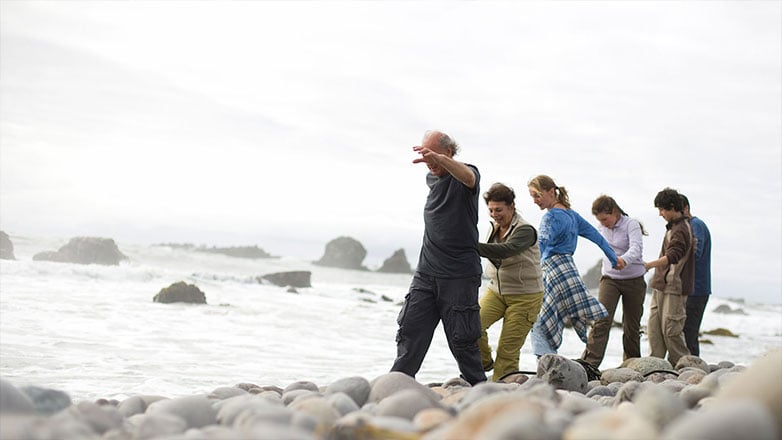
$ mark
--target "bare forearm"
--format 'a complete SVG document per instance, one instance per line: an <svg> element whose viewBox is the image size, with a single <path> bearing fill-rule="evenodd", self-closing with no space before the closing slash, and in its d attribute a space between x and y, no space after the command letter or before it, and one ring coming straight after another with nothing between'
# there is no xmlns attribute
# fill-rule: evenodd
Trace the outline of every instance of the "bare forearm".
<svg viewBox="0 0 782 440"><path fill-rule="evenodd" d="M645 267L647 271L653 269L651 268L663 267L667 265L669 261L667 256L665 256L658 258L659 259L644 263Z"/></svg>
<svg viewBox="0 0 782 440"><path fill-rule="evenodd" d="M463 163L455 160L452 158L441 154L438 158L440 165L444 168L455 178L470 188L475 188L476 182L476 177L472 169Z"/></svg>

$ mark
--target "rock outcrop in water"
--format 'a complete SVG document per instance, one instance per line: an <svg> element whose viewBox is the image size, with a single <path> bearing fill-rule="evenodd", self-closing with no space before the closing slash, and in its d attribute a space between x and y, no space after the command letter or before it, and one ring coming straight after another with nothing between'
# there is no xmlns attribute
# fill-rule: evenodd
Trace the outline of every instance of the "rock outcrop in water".
<svg viewBox="0 0 782 440"><path fill-rule="evenodd" d="M399 273L408 274L413 272L406 256L404 249L398 249L394 254L385 260L382 265L376 272L391 273Z"/></svg>
<svg viewBox="0 0 782 440"><path fill-rule="evenodd" d="M357 270L368 270L362 263L367 254L367 252L363 245L357 240L350 237L343 236L332 240L326 244L324 254L319 260L312 262L316 265Z"/></svg>
<svg viewBox="0 0 782 440"><path fill-rule="evenodd" d="M584 274L582 276L585 286L590 290L598 289L600 280L602 276L602 258Z"/></svg>
<svg viewBox="0 0 782 440"><path fill-rule="evenodd" d="M258 277L260 279L266 280L280 287L287 287L302 288L311 287L311 271L289 271L287 272L281 272L268 274Z"/></svg>
<svg viewBox="0 0 782 440"><path fill-rule="evenodd" d="M42 261L48 261L83 264L119 265L120 261L127 259L128 257L121 253L113 239L96 237L74 237L65 245L56 251L49 251L37 253L33 256L33 260Z"/></svg>
<svg viewBox="0 0 782 440"><path fill-rule="evenodd" d="M199 304L206 304L206 298L204 293L197 286L180 281L160 290L160 292L153 297L153 302L164 303L172 303L179 302Z"/></svg>
<svg viewBox="0 0 782 440"><path fill-rule="evenodd" d="M782 367L782 350L776 348L746 367L726 362L709 366L709 371L687 366L664 376L616 375L623 380L607 383L594 380L581 392L555 386L543 378L558 366L578 367L550 357L547 370L520 383L482 383L472 387L459 377L427 386L400 372L385 373L370 380L360 376L347 376L323 387L303 379L284 387L243 382L188 396L169 398L158 395L134 395L122 400L106 399L73 403L59 391L17 386L0 378L0 438L53 439L223 439L386 440L390 439L431 440L476 439L487 440L530 439L552 440L613 439L644 439L777 440L782 434L782 381L777 380ZM122 390L110 389L110 394L122 394ZM643 368L659 367L648 363ZM583 388L580 378L576 388Z"/></svg>
<svg viewBox="0 0 782 440"><path fill-rule="evenodd" d="M11 241L9 236L4 231L0 231L0 259L15 260L13 244Z"/></svg>

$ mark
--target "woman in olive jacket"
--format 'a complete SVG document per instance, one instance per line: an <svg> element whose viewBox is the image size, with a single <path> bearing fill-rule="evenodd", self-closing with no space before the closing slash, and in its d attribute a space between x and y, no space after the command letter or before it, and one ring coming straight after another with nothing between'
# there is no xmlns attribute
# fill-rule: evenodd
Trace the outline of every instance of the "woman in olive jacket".
<svg viewBox="0 0 782 440"><path fill-rule="evenodd" d="M511 188L501 183L494 183L484 195L492 222L486 243L479 243L479 254L488 259L484 274L490 279L487 288L480 300L480 311L482 334L479 345L485 371L494 370L492 380L497 381L505 375L518 370L520 350L540 311L543 295L540 261L540 252L537 241L537 232L533 226L524 220L515 208L515 193ZM500 319L504 319L495 358L493 361L486 330Z"/></svg>

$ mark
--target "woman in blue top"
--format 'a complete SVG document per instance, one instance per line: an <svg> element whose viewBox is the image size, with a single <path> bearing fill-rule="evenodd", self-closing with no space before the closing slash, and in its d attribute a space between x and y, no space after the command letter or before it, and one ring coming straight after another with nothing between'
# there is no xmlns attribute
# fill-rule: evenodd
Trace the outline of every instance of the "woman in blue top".
<svg viewBox="0 0 782 440"><path fill-rule="evenodd" d="M562 342L562 336L566 319L570 322L583 342L587 342L587 323L608 316L607 310L597 299L590 295L582 280L573 259L573 254L576 248L578 236L585 237L600 247L610 262L613 268L622 269L624 264L617 256L609 244L592 225L571 209L567 192L564 187L558 187L550 176L540 175L529 181L528 188L534 203L547 212L542 217L539 232L539 243L541 254L541 265L544 288L544 297L541 311L532 331L533 350L538 357L551 353L556 354Z"/></svg>

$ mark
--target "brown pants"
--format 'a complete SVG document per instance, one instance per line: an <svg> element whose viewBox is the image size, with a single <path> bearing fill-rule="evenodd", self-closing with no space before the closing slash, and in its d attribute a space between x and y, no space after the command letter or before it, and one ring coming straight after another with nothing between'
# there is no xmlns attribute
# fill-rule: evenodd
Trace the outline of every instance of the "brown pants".
<svg viewBox="0 0 782 440"><path fill-rule="evenodd" d="M651 351L650 355L664 359L667 351L669 361L674 368L680 358L690 354L687 347L683 331L686 315L686 296L677 294L666 294L654 288L648 324L648 334Z"/></svg>
<svg viewBox="0 0 782 440"><path fill-rule="evenodd" d="M643 305L645 300L646 284L643 276L630 279L614 279L603 276L600 280L598 298L608 311L608 316L596 321L590 331L586 347L581 358L597 369L603 361L615 313L620 297L622 301L623 351L623 359L641 357L640 342L640 324L643 311Z"/></svg>

